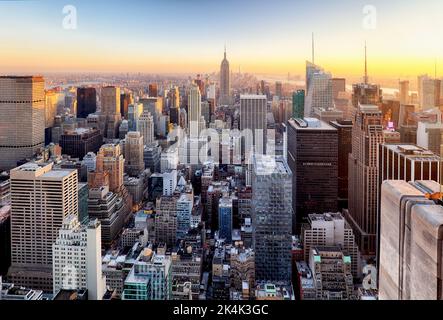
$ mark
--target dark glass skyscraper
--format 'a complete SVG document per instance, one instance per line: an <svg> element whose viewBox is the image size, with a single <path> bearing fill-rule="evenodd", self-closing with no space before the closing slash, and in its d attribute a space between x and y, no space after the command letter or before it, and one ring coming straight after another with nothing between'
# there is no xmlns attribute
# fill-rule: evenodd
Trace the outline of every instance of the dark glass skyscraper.
<svg viewBox="0 0 443 320"><path fill-rule="evenodd" d="M77 117L80 118L87 118L88 115L92 113L96 112L97 107L96 100L96 92L95 88L77 88Z"/></svg>
<svg viewBox="0 0 443 320"><path fill-rule="evenodd" d="M288 163L293 173L293 180L292 203L296 218L296 224L293 229L300 229L301 223L307 218L309 214L315 213L336 212L337 208L338 161L338 135L336 129L324 122L317 119L305 118L305 120L297 119L288 120Z"/></svg>

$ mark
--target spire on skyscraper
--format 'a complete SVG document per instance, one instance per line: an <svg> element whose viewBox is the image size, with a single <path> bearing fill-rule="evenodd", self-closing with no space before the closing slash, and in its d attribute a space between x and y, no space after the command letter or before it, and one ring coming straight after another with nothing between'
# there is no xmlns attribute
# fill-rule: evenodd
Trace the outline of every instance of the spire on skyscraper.
<svg viewBox="0 0 443 320"><path fill-rule="evenodd" d="M365 70L364 83L367 84L368 84L368 77L367 62L367 49L366 40L365 43Z"/></svg>
<svg viewBox="0 0 443 320"><path fill-rule="evenodd" d="M314 38L314 34L312 31L312 63L315 64L315 49Z"/></svg>

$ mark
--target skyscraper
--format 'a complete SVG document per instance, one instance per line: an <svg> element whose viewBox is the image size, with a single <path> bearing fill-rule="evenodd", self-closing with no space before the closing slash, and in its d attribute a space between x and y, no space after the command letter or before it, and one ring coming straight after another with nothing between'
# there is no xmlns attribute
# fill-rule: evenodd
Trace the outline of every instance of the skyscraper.
<svg viewBox="0 0 443 320"><path fill-rule="evenodd" d="M84 87L80 88L77 88L77 118L84 118L86 119L89 114L94 113L95 113L97 109L96 96L96 89L91 87L87 88L88 87Z"/></svg>
<svg viewBox="0 0 443 320"><path fill-rule="evenodd" d="M156 205L155 228L155 239L157 243L164 243L168 246L172 247L176 245L177 227L177 202L178 198L174 195L170 196L163 196L158 199Z"/></svg>
<svg viewBox="0 0 443 320"><path fill-rule="evenodd" d="M120 87L108 86L107 87L103 87L101 93L101 112L104 114L109 115L113 115L120 114L120 98L121 100Z"/></svg>
<svg viewBox="0 0 443 320"><path fill-rule="evenodd" d="M346 79L344 78L332 78L331 81L332 81L332 85L333 99L337 99L339 97L339 93L342 92L346 92Z"/></svg>
<svg viewBox="0 0 443 320"><path fill-rule="evenodd" d="M267 126L267 98L263 95L240 95L240 130L250 130L251 137L248 137L246 132L242 132L246 135L245 149L248 153L254 147L256 153L266 154Z"/></svg>
<svg viewBox="0 0 443 320"><path fill-rule="evenodd" d="M399 97L400 105L405 105L410 103L409 94L409 81L400 81L399 84Z"/></svg>
<svg viewBox="0 0 443 320"><path fill-rule="evenodd" d="M198 138L200 135L200 128L201 114L202 116L201 109L201 94L199 88L196 84L192 84L188 96L188 125L189 133L191 138Z"/></svg>
<svg viewBox="0 0 443 320"><path fill-rule="evenodd" d="M333 107L332 75L323 71L322 71L310 74L309 83L309 87L306 92L305 107L304 113L306 117L311 117L314 115L316 108L329 109Z"/></svg>
<svg viewBox="0 0 443 320"><path fill-rule="evenodd" d="M426 75L418 77L419 99L419 103L422 110L426 110L441 106L440 105L441 83L441 80L437 79L432 79Z"/></svg>
<svg viewBox="0 0 443 320"><path fill-rule="evenodd" d="M292 100L292 106L293 108L292 113L292 117L295 118L304 118L304 113L305 95L305 91L303 90L298 90L293 93Z"/></svg>
<svg viewBox="0 0 443 320"><path fill-rule="evenodd" d="M189 193L182 193L177 201L177 231L176 235L177 239L183 240L188 232L190 228L191 222L191 218L193 207L194 201L193 192Z"/></svg>
<svg viewBox="0 0 443 320"><path fill-rule="evenodd" d="M12 264L7 277L16 284L43 290L47 292L52 292L52 246L58 235L58 231L62 226L63 219L69 215L78 215L78 193L77 170L54 170L52 164L28 163L11 170L11 234Z"/></svg>
<svg viewBox="0 0 443 320"><path fill-rule="evenodd" d="M349 182L348 186L349 190L349 213L346 217L354 230L357 242L363 255L374 255L376 252L376 242L375 238L377 227L377 177L378 173L377 162L377 148L378 144L384 143L384 139L382 121L382 113L376 105L359 105L355 115L352 137L352 152L349 157Z"/></svg>
<svg viewBox="0 0 443 320"><path fill-rule="evenodd" d="M130 176L136 177L143 172L145 168L144 159L144 147L143 138L139 132L129 132L126 136L124 142L124 150L125 172Z"/></svg>
<svg viewBox="0 0 443 320"><path fill-rule="evenodd" d="M105 280L102 274L101 255L101 226L98 220L92 221L85 226L81 226L76 216L70 215L64 220L58 236L53 246L53 293L56 294L60 289L73 290L88 289L88 300L101 300L105 292Z"/></svg>
<svg viewBox="0 0 443 320"><path fill-rule="evenodd" d="M118 129L121 119L120 107L121 103L120 102L121 96L119 87L109 86L102 88L101 95L101 114L106 117L105 132L105 137L110 139L114 139L118 137Z"/></svg>
<svg viewBox="0 0 443 320"><path fill-rule="evenodd" d="M137 121L137 130L142 136L143 137L143 141L146 146L154 142L154 122L153 117L150 112L146 111L144 111L140 116Z"/></svg>
<svg viewBox="0 0 443 320"><path fill-rule="evenodd" d="M321 212L337 212L338 162L338 133L337 129L320 120L311 118L303 119L292 119L288 121L288 164L292 172L292 203L295 216L293 229L300 229L302 222L307 218L309 214Z"/></svg>
<svg viewBox="0 0 443 320"><path fill-rule="evenodd" d="M132 97L131 93L126 92L122 92L120 98L120 113L122 118L128 118L128 108L129 106L132 102Z"/></svg>
<svg viewBox="0 0 443 320"><path fill-rule="evenodd" d="M379 274L379 299L384 300L442 300L442 280L440 275L443 258L441 249L443 220L443 210L442 205L426 198L426 194L440 193L440 185L433 181L422 181L416 182L412 185L405 181L398 181L388 180L383 183L381 190L381 216L380 233L381 231Z"/></svg>
<svg viewBox="0 0 443 320"><path fill-rule="evenodd" d="M379 257L380 233L381 224L380 217L380 208L381 188L384 181L389 180L402 180L408 182L413 182L423 180L427 180L440 181L440 168L441 158L437 155L427 150L412 144L390 144L387 143L378 145L378 179L377 192L378 196L377 239L377 254Z"/></svg>
<svg viewBox="0 0 443 320"><path fill-rule="evenodd" d="M348 161L349 155L352 151L352 131L353 125L352 120L339 120L330 122L329 124L338 130L338 206L340 210L348 207L348 182L349 178L348 174L349 170L349 165Z"/></svg>
<svg viewBox="0 0 443 320"><path fill-rule="evenodd" d="M275 96L280 97L278 98L283 98L283 87L281 82L277 81L275 84Z"/></svg>
<svg viewBox="0 0 443 320"><path fill-rule="evenodd" d="M97 152L100 148L103 141L103 137L99 130L94 129L78 128L74 129L76 130L65 130L60 139L60 146L62 149L63 154L69 155L73 158L79 158L81 161L85 155L90 152Z"/></svg>
<svg viewBox="0 0 443 320"><path fill-rule="evenodd" d="M354 108L358 108L359 104L362 105L373 105L380 106L382 101L382 91L379 85L369 83L367 57L367 49L365 43L365 72L364 79L363 83L355 84L353 86L352 105L353 103Z"/></svg>
<svg viewBox="0 0 443 320"><path fill-rule="evenodd" d="M231 93L230 72L230 68L229 63L226 56L226 47L224 53L224 58L221 63L220 72L220 105L227 105L231 103Z"/></svg>
<svg viewBox="0 0 443 320"><path fill-rule="evenodd" d="M96 162L96 171L88 174L88 182L91 183L94 181L93 175L101 175L106 174L109 178L109 190L115 193L121 193L123 185L124 165L125 160L122 153L120 145L116 144L104 144L100 149L97 155ZM90 187L100 187L103 185L93 185Z"/></svg>
<svg viewBox="0 0 443 320"><path fill-rule="evenodd" d="M151 97L158 97L158 85L155 83L151 83L150 85L149 83L148 90L148 96Z"/></svg>
<svg viewBox="0 0 443 320"><path fill-rule="evenodd" d="M253 194L252 197L252 217L253 239L253 247L256 254L256 279L260 281L268 281L281 282L289 284L291 280L292 216L292 173L285 160L263 155L256 155L253 160L252 185Z"/></svg>
<svg viewBox="0 0 443 320"><path fill-rule="evenodd" d="M45 100L44 81L43 77L35 76L0 76L0 171L9 170L17 166L17 161L27 158L31 158L40 148L44 147L45 137Z"/></svg>

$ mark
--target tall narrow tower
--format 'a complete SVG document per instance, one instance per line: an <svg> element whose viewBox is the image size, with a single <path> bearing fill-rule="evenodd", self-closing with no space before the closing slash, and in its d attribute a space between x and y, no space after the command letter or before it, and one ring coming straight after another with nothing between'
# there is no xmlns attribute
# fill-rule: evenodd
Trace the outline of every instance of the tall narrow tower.
<svg viewBox="0 0 443 320"><path fill-rule="evenodd" d="M349 211L348 220L354 230L356 240L363 255L370 256L375 255L376 251L377 211L377 179L378 175L377 158L377 146L384 142L382 119L382 113L376 105L365 105L359 104L355 113L354 124L352 134L352 152L349 156L349 169L348 173L349 181L348 188L349 196Z"/></svg>
<svg viewBox="0 0 443 320"><path fill-rule="evenodd" d="M229 104L231 99L230 92L231 92L230 83L230 70L229 63L227 59L226 49L225 45L224 58L221 63L220 72L220 104L223 105Z"/></svg>

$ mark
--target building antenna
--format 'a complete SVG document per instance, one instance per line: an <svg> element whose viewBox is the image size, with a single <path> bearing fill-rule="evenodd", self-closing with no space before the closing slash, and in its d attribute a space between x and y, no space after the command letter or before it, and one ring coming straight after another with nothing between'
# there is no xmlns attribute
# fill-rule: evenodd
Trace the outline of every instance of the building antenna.
<svg viewBox="0 0 443 320"><path fill-rule="evenodd" d="M224 49L224 57L226 60L226 44L225 42Z"/></svg>
<svg viewBox="0 0 443 320"><path fill-rule="evenodd" d="M367 49L366 40L365 43L365 70L364 83L367 84L368 84L368 77L367 62Z"/></svg>
<svg viewBox="0 0 443 320"><path fill-rule="evenodd" d="M437 58L435 58L434 67L434 74L435 74L434 78L437 79Z"/></svg>
<svg viewBox="0 0 443 320"><path fill-rule="evenodd" d="M314 32L312 32L312 63L315 64L315 47L314 36Z"/></svg>

